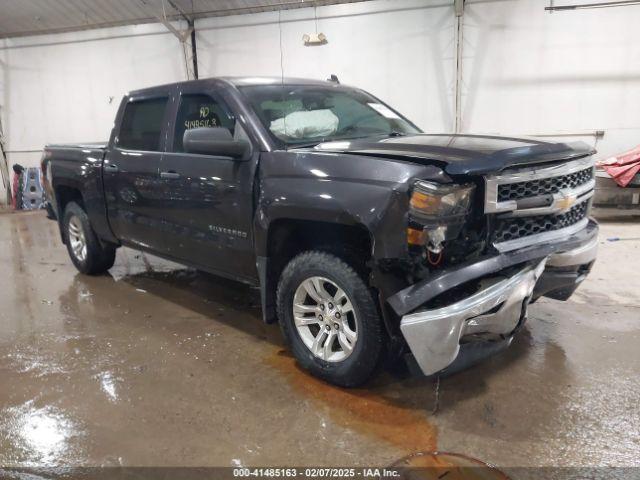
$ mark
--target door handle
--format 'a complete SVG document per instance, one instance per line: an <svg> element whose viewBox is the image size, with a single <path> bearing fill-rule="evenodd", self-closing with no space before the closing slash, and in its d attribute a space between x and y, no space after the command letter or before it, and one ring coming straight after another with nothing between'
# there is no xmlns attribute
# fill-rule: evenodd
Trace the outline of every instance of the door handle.
<svg viewBox="0 0 640 480"><path fill-rule="evenodd" d="M104 167L104 169L114 173L118 171L118 166L115 164L105 164Z"/></svg>
<svg viewBox="0 0 640 480"><path fill-rule="evenodd" d="M180 178L181 175L178 173L174 171L164 171L166 172L161 172L160 175L161 178L170 179L176 179Z"/></svg>

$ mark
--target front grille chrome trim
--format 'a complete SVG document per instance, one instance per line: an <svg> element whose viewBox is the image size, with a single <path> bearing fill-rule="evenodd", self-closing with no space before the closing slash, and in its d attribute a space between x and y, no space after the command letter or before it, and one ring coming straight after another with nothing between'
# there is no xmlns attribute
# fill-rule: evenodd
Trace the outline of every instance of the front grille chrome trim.
<svg viewBox="0 0 640 480"><path fill-rule="evenodd" d="M515 250L537 244L555 241L574 234L586 227L589 221L588 215L574 224L564 228L522 237L493 244L496 249L501 253Z"/></svg>
<svg viewBox="0 0 640 480"><path fill-rule="evenodd" d="M524 209L518 209L517 200L498 201L499 185L518 183L565 176L594 166L595 162L592 156L584 158L548 167L530 167L509 172L509 173L486 177L485 182L485 213L489 214L496 213L505 213L509 212L515 216L556 213L567 209L565 199L574 197L579 201L588 198L582 195L595 187L595 178L588 182L573 189L566 189L553 195L553 203L549 206Z"/></svg>
<svg viewBox="0 0 640 480"><path fill-rule="evenodd" d="M544 207L521 209L503 214L504 217L512 217L533 216L562 213L567 211L575 205L591 198L594 194L595 180L591 180L575 189L567 189L552 195L553 200L550 206Z"/></svg>

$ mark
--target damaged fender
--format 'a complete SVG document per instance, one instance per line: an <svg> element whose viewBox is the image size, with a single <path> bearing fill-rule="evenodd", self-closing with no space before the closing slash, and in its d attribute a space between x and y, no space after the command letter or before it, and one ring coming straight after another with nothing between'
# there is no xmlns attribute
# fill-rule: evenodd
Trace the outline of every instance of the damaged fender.
<svg viewBox="0 0 640 480"><path fill-rule="evenodd" d="M295 221L320 222L362 228L369 234L372 247L371 257L375 261L387 258L408 258L406 235L409 194L412 179L428 179L444 183L452 181L438 167L420 165L402 161L381 160L363 157L310 151L305 151L296 156L293 162L288 152L268 152L261 155L260 161L259 192L254 220L255 243L263 309L265 321L269 322L275 320L275 288L277 280L270 272L277 254L269 251L270 237L274 225L281 221ZM362 170L369 171L367 180L362 179Z"/></svg>

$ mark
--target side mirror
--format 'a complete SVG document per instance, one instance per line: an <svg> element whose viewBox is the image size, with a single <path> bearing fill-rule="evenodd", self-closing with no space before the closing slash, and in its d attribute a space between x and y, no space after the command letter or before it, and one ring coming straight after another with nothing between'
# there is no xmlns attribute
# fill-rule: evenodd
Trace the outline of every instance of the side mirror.
<svg viewBox="0 0 640 480"><path fill-rule="evenodd" d="M227 128L219 127L201 127L185 130L183 137L183 148L185 152L189 153L229 157L240 160L246 160L250 157L251 151L251 146L248 141L241 139L234 139L231 133Z"/></svg>

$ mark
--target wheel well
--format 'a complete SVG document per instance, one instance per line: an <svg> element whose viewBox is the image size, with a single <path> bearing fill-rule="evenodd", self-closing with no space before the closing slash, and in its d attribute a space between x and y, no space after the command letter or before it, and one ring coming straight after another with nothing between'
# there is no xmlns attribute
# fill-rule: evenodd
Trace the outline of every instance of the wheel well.
<svg viewBox="0 0 640 480"><path fill-rule="evenodd" d="M347 262L361 274L369 272L367 264L371 256L372 242L368 231L363 226L335 224L326 222L299 220L280 220L270 227L268 237L267 255L274 264L280 264L280 268L277 272L278 277L282 270L291 259L303 251L314 250L320 250L335 254Z"/></svg>
<svg viewBox="0 0 640 480"><path fill-rule="evenodd" d="M81 205L84 208L83 200L81 192L77 188L65 186L57 186L55 189L56 198L56 202L58 206L58 216L63 217L66 206L69 202L74 201Z"/></svg>
<svg viewBox="0 0 640 480"><path fill-rule="evenodd" d="M63 226L64 212L66 207L69 202L76 202L84 209L84 204L81 192L77 188L65 186L58 186L54 189L56 198L58 223L59 225L62 242L66 244L66 240L63 231Z"/></svg>
<svg viewBox="0 0 640 480"><path fill-rule="evenodd" d="M344 260L355 269L366 281L370 271L368 262L371 257L372 247L372 241L369 233L364 226L335 224L327 222L288 219L275 221L269 228L267 247L267 256L269 260L266 275L266 284L262 286L265 304L265 321L275 321L275 310L268 307L276 306L276 289L280 275L290 260L303 251L316 250L328 252L338 256Z"/></svg>

